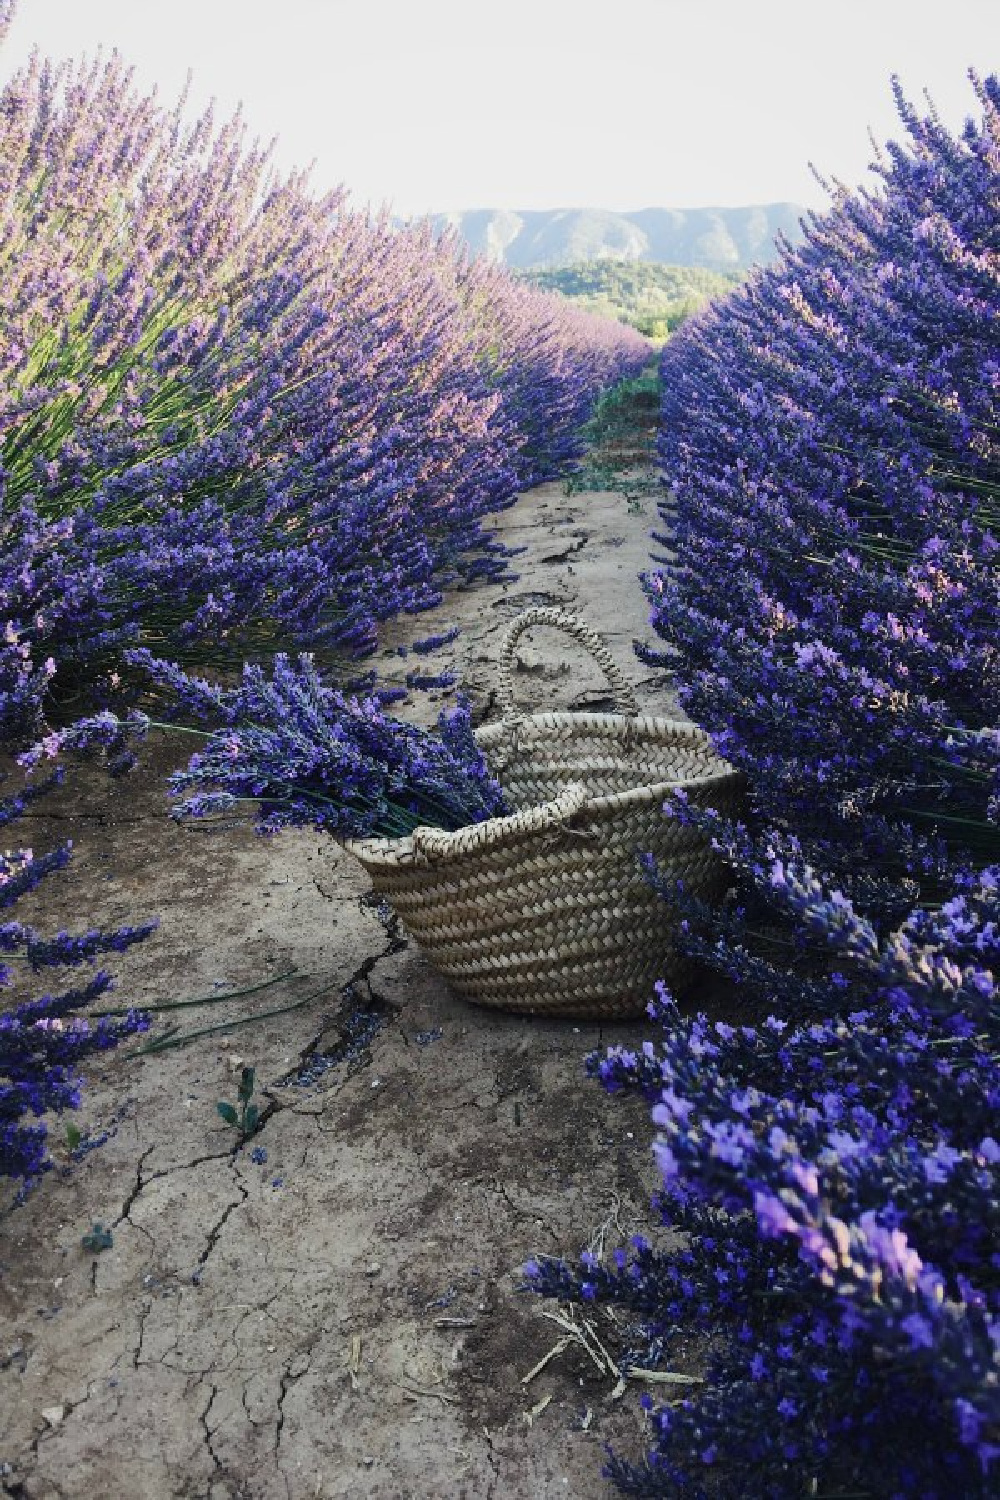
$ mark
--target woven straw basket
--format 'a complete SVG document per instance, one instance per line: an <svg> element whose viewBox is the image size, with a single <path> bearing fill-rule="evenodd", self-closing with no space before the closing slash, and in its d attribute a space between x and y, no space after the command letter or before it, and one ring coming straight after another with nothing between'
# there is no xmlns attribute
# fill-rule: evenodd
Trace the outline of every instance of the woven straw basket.
<svg viewBox="0 0 1000 1500"><path fill-rule="evenodd" d="M690 966L672 951L669 909L646 884L637 855L652 851L663 871L706 900L718 896L727 883L725 867L699 834L663 816L662 803L671 792L683 787L690 800L726 809L738 800L741 778L716 755L703 732L688 723L638 715L636 698L600 639L577 618L556 608L534 608L511 624L501 647L498 699L505 718L476 731L477 740L516 812L451 832L421 826L405 839L351 840L346 846L370 873L375 890L387 899L428 959L457 992L477 1004L516 1012L579 1017L627 1017L643 1013L659 977L683 988ZM515 645L526 629L543 624L559 628L586 646L602 668L623 713L551 712L520 716L513 711L512 662Z"/></svg>

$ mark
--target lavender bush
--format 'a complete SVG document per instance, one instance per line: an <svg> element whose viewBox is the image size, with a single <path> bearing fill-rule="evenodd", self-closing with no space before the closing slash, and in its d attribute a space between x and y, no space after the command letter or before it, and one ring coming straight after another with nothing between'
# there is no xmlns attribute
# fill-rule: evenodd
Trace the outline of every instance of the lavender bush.
<svg viewBox="0 0 1000 1500"><path fill-rule="evenodd" d="M120 1017L90 1021L80 1013L112 987L111 974L100 968L86 980L67 989L20 1002L0 1012L0 1175L20 1180L22 1193L49 1167L45 1115L80 1106L80 1064L88 1055L115 1047L124 1038L146 1028L149 1019L135 1009ZM46 938L31 926L12 920L0 924L0 985L10 985L22 975L88 963L107 952L121 952L149 935L155 924L73 934L63 931ZM7 914L18 900L37 887L44 878L68 864L72 848L69 842L42 856L25 847L0 855L0 910ZM0 827L10 825L34 799L47 790L51 782L0 800Z"/></svg>
<svg viewBox="0 0 1000 1500"><path fill-rule="evenodd" d="M898 100L910 144L889 146L878 193L837 192L831 214L810 220L805 245L683 330L664 351L661 454L671 495L662 542L676 554L647 579L655 625L677 665L687 707L749 778L748 820L735 826L678 798L669 814L701 828L732 863L737 884L721 912L708 910L649 870L665 899L681 907L685 946L728 981L727 1020L682 1016L664 991L655 1009L665 1040L589 1060L608 1088L641 1088L654 1106L663 1222L681 1238L658 1247L639 1239L612 1264L541 1261L528 1267L531 1284L548 1295L617 1302L631 1318L633 1345L622 1363L657 1365L681 1330L713 1335L700 1395L650 1409L652 1444L642 1463L611 1454L608 1472L624 1493L648 1496L992 1496L1000 1476L1000 1012L997 991L1000 921L997 366L1000 145L1000 84L974 84L983 116L957 140Z"/></svg>
<svg viewBox="0 0 1000 1500"><path fill-rule="evenodd" d="M995 282L1000 226L996 211L999 90L990 78L976 87L984 120L954 141L933 118L920 119L899 99L912 147L891 146L881 169L881 193L839 193L831 213L806 225L806 243L679 333L664 349L661 457L674 502L666 513L678 559L648 578L656 630L680 654L685 706L733 762L750 773L761 817L795 828L818 864L847 882L872 863L923 882L929 876L927 834L944 840L939 858L1000 855L1000 834L988 808L1000 789L1000 643L996 629L1000 463L996 418L1000 305ZM724 608L716 585L728 578Z"/></svg>
<svg viewBox="0 0 1000 1500"><path fill-rule="evenodd" d="M443 584L502 572L507 559L481 528L482 517L562 465L599 387L643 362L647 345L620 325L587 317L462 254L455 240L350 211L342 195L315 196L301 173L278 179L238 117L217 129L211 111L193 125L138 94L120 58L84 67L33 61L0 92L0 265L4 281L0 368L0 476L6 533L0 595L11 620L0 706L14 735L45 689L52 699L118 692L122 645L144 643L177 660L240 659L282 639L352 652L371 648L380 619L437 602ZM13 9L1 0L0 31Z"/></svg>
<svg viewBox="0 0 1000 1500"><path fill-rule="evenodd" d="M724 919L685 902L691 951L713 962L737 983L745 1003L739 1024L681 1015L664 990L655 1011L664 1024L664 1041L592 1056L587 1068L612 1091L640 1087L652 1104L664 1190L658 1209L680 1249L667 1250L639 1240L611 1266L544 1261L528 1267L535 1288L553 1297L617 1303L632 1324L625 1366L670 1364L672 1344L685 1334L713 1335L703 1395L653 1412L653 1446L639 1465L613 1454L608 1471L624 1493L647 1496L964 1495L992 1495L1000 1446L1000 1297L1000 1131L1000 1021L995 976L1000 937L1000 870L988 869L965 881L937 911L915 910L885 938L788 849L769 849L761 869L756 841L705 813L681 812L715 836L740 876L741 902ZM747 931L767 919L771 954L753 953Z"/></svg>

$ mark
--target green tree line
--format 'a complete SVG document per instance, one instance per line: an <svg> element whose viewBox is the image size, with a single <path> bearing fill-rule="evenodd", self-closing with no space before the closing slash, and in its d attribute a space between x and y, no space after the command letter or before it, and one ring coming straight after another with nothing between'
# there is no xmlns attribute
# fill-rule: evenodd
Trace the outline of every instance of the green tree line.
<svg viewBox="0 0 1000 1500"><path fill-rule="evenodd" d="M539 268L518 273L522 278L543 289L561 293L597 313L628 323L652 339L665 340L685 319L711 299L726 296L742 279L741 274L717 272L702 268L669 265L643 261L605 259L553 268Z"/></svg>

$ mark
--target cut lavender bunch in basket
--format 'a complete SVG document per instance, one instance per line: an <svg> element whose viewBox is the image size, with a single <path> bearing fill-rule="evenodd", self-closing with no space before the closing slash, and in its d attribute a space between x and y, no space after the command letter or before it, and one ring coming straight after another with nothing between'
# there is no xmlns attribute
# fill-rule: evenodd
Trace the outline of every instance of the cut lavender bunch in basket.
<svg viewBox="0 0 1000 1500"><path fill-rule="evenodd" d="M156 721L138 712L123 720L104 712L47 738L25 761L69 749L83 751L117 745L124 735L143 736L153 727L199 736L203 742L185 767L168 778L176 818L195 818L232 809L242 801L258 804L257 829L266 834L288 827L311 826L343 838L402 837L421 824L451 830L507 812L504 796L473 736L468 702L463 698L440 714L433 732L388 715L378 697L348 695L324 681L310 655L275 655L270 678L261 666L246 664L239 685L228 690L187 675L176 666L136 652L153 678L169 686L187 712L204 720L217 720L214 728L199 729Z"/></svg>

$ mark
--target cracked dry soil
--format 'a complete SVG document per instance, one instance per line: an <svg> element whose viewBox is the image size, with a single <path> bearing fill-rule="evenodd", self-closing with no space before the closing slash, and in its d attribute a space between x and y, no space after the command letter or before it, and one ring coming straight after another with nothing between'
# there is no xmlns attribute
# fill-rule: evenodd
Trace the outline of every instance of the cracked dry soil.
<svg viewBox="0 0 1000 1500"><path fill-rule="evenodd" d="M576 1254L601 1234L609 1249L646 1223L654 1177L649 1116L640 1103L611 1100L583 1075L587 1051L647 1033L645 1022L604 1024L516 1017L471 1007L450 993L372 895L364 871L331 841L303 832L264 841L245 828L178 827L166 818L162 776L183 757L161 741L123 784L81 767L28 825L37 850L70 836L76 849L69 871L46 882L23 920L75 928L160 916L158 934L116 962L118 1005L215 995L295 972L253 995L155 1018L154 1037L172 1017L184 1031L254 1018L172 1050L139 1057L133 1044L89 1067L83 1109L73 1122L109 1139L77 1161L56 1149L57 1164L23 1206L0 1214L0 1488L6 1496L227 1500L330 1500L334 1497L598 1497L610 1492L600 1473L605 1442L638 1453L645 1439L635 1386L616 1400L611 1379L573 1342L523 1382L561 1337L543 1302L517 1290L522 1261L539 1252ZM481 713L491 716L498 646L505 625L531 603L563 603L601 630L648 712L676 713L669 681L637 663L631 641L650 638L636 574L646 565L653 506L601 491L568 497L557 483L530 492L492 524L524 556L515 559L518 580L452 594L436 612L397 624L377 665L388 675L407 669L393 647L456 623L463 633L433 662L457 667ZM524 706L605 706L599 670L568 639L541 629L520 644L517 677ZM255 1066L262 1125L244 1146L216 1114L216 1101L234 1098L242 1064ZM88 1254L80 1237L98 1219L113 1231L113 1248ZM612 1353L626 1347L626 1330L601 1320L600 1336Z"/></svg>

